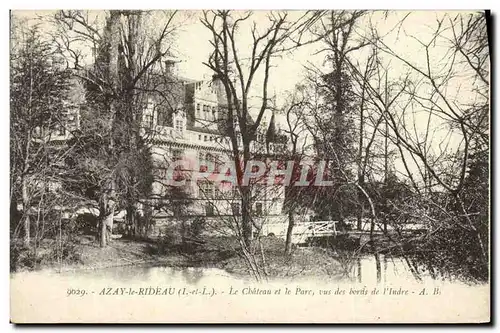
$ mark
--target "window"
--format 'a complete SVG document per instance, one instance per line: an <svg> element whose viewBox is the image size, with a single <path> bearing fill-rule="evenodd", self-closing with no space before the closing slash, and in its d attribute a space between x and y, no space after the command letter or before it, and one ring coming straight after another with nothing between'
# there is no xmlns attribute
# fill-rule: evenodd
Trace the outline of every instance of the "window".
<svg viewBox="0 0 500 333"><path fill-rule="evenodd" d="M208 199L212 199L214 195L214 183L206 181L199 183L200 195L200 197L203 198Z"/></svg>
<svg viewBox="0 0 500 333"><path fill-rule="evenodd" d="M222 161L220 155L214 155L214 160L213 158L214 164L214 171L218 173L222 163L221 163Z"/></svg>
<svg viewBox="0 0 500 333"><path fill-rule="evenodd" d="M202 136L200 135L198 135L198 140L201 141L202 140Z"/></svg>
<svg viewBox="0 0 500 333"><path fill-rule="evenodd" d="M256 203L255 207L255 211L257 216L261 216L262 214L262 203Z"/></svg>
<svg viewBox="0 0 500 333"><path fill-rule="evenodd" d="M182 214L182 209L183 205L178 204L174 204L173 206L172 204L172 211L174 216L177 217L181 216Z"/></svg>
<svg viewBox="0 0 500 333"><path fill-rule="evenodd" d="M199 103L197 103L196 106L196 112L197 118L201 118L201 107Z"/></svg>
<svg viewBox="0 0 500 333"><path fill-rule="evenodd" d="M56 135L62 136L66 134L66 130L64 126L59 124L57 125L56 126Z"/></svg>
<svg viewBox="0 0 500 333"><path fill-rule="evenodd" d="M157 175L159 179L163 180L167 179L168 175L167 169L168 171L168 169L162 167L157 169Z"/></svg>
<svg viewBox="0 0 500 333"><path fill-rule="evenodd" d="M177 121L176 119L175 125L175 129L180 132L184 131L183 130L183 121L178 119Z"/></svg>
<svg viewBox="0 0 500 333"><path fill-rule="evenodd" d="M150 114L146 114L144 119L145 123L145 126L148 128L152 128L153 126L153 116Z"/></svg>
<svg viewBox="0 0 500 333"><path fill-rule="evenodd" d="M205 143L208 139L208 138L205 134L204 139Z"/></svg>
<svg viewBox="0 0 500 333"><path fill-rule="evenodd" d="M208 202L205 206L205 210L206 216L214 216L215 214L215 208L213 204L214 203Z"/></svg>
<svg viewBox="0 0 500 333"><path fill-rule="evenodd" d="M207 153L205 158L207 167L210 169L208 170L214 170L215 164L215 158L212 154L208 153Z"/></svg>
<svg viewBox="0 0 500 333"><path fill-rule="evenodd" d="M219 199L223 198L223 195L219 185L216 185L215 188L215 199Z"/></svg>
<svg viewBox="0 0 500 333"><path fill-rule="evenodd" d="M233 184L232 191L232 197L235 198L239 198L240 196L240 192L238 186L237 186Z"/></svg>
<svg viewBox="0 0 500 333"><path fill-rule="evenodd" d="M157 115L157 124L161 126L170 126L168 119L169 118L168 115L169 111L166 108L162 107L163 108L158 108Z"/></svg>
<svg viewBox="0 0 500 333"><path fill-rule="evenodd" d="M241 215L240 208L240 204L238 203L232 203L231 206L233 215L235 216L239 216Z"/></svg>
<svg viewBox="0 0 500 333"><path fill-rule="evenodd" d="M183 151L180 149L173 149L172 152L172 160L174 161L182 159Z"/></svg>

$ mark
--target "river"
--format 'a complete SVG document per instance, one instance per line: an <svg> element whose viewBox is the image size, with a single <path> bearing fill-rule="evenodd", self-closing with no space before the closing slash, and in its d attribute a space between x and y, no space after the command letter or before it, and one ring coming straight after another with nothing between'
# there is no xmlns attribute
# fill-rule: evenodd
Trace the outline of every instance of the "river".
<svg viewBox="0 0 500 333"><path fill-rule="evenodd" d="M402 259L381 257L378 261L372 256L365 256L354 262L348 277L317 278L313 277L287 280L272 279L266 282L258 283L248 277L241 277L216 268L177 268L161 266L127 266L93 270L77 270L58 273L52 270L13 273L10 278L11 294L11 317L14 322L174 322L178 323L197 322L402 322L428 322L453 321L459 316L475 321L483 320L489 312L489 285L469 286L458 282L438 281L424 275L421 281L417 281ZM425 312L415 314L416 305Z"/></svg>

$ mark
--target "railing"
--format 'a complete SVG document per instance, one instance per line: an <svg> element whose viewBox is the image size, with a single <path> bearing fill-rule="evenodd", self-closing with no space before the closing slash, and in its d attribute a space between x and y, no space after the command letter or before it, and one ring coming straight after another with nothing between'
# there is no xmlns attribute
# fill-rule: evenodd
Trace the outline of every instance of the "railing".
<svg viewBox="0 0 500 333"><path fill-rule="evenodd" d="M306 242L307 238L318 236L326 236L330 235L334 236L339 233L337 226L338 221L312 221L310 222L301 222L295 223L292 234L292 243L296 244ZM261 234L265 236L275 236L286 240L286 235L288 224L286 223L267 223L262 226Z"/></svg>

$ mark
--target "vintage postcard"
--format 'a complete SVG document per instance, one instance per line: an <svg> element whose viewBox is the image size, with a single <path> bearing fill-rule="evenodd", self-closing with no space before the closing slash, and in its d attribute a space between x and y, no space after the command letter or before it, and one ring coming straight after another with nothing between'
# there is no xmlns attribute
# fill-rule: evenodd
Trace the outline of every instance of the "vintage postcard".
<svg viewBox="0 0 500 333"><path fill-rule="evenodd" d="M490 323L490 57L491 23L488 11L293 10L46 10L34 11L12 10L10 14L10 318L13 323Z"/></svg>

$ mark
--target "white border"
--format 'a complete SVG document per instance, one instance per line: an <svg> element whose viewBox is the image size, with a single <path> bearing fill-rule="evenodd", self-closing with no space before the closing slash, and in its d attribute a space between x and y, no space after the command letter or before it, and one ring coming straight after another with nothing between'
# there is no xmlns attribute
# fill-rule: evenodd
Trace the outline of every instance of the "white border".
<svg viewBox="0 0 500 333"><path fill-rule="evenodd" d="M0 202L3 208L3 229L1 233L4 245L0 264L3 269L1 288L1 332L15 330L14 326L9 323L9 229L8 217L9 207L9 186L8 182L9 164L9 68L9 9L43 9L66 8L106 9L115 8L158 8L165 7L181 9L220 8L247 9L286 9L331 8L338 4L339 8L350 9L373 9L377 8L406 9L492 9L493 16L498 14L498 1L456 1L421 0L412 2L394 1L380 1L352 0L334 3L316 0L300 1L248 1L220 0L207 2L188 0L174 2L147 0L136 1L104 2L100 0L88 0L80 3L58 0L53 0L41 2L31 1L16 1L11 0L2 2L1 6L6 8L0 14L3 19L2 30L0 35L2 51L0 55L1 70L0 79L2 86L2 108L0 124L1 128L0 133L1 138L0 151L2 159L1 167L2 169ZM497 36L498 20L494 25L494 46L498 45ZM499 196L495 196L493 207L500 207L500 201ZM495 129L499 128L500 117L497 113L495 117ZM497 142L492 142L498 158L500 147ZM494 243L498 238L499 228L498 224L495 228ZM495 90L491 96L498 96L498 82L495 82ZM441 329L425 327L426 331L436 331ZM497 271L499 266L498 257L494 257ZM75 328L63 327L62 331L71 331ZM343 330L345 327L332 327L336 330ZM259 328L260 331L266 331L270 328ZM308 330L312 328L301 327L300 330ZM242 327L229 329L232 330L244 329ZM133 331L144 329L135 327ZM492 313L492 318L496 317L496 313ZM491 219L492 224L498 222ZM174 327L164 327L170 330ZM479 326L471 329L478 330ZM114 329L105 327L100 329ZM221 328L217 327L212 329L216 330ZM386 329L385 326L378 329Z"/></svg>

